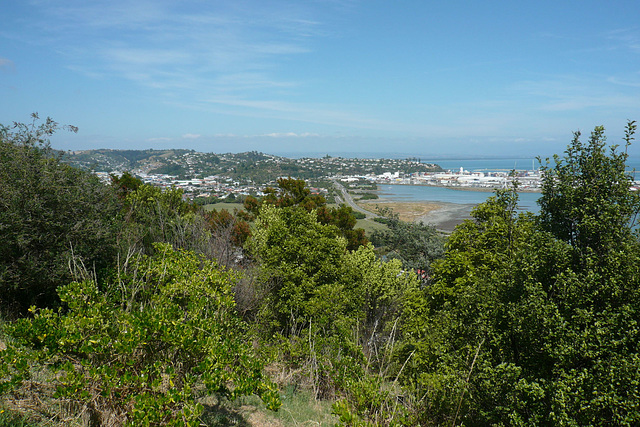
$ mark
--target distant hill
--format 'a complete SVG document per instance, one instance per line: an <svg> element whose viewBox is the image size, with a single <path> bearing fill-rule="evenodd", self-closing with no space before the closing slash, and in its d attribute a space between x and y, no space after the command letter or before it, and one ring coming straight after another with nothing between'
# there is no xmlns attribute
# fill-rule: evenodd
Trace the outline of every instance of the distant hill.
<svg viewBox="0 0 640 427"><path fill-rule="evenodd" d="M443 171L438 165L421 163L416 159L349 159L338 157L308 158L294 159L276 156L255 151L240 153L228 153L222 154L204 153L183 149L157 150L120 150L101 149L97 150L70 151L63 154L64 161L77 167L98 172L122 172L127 171L137 174L166 174L186 179L218 175L240 180L261 183L270 182L281 176L288 176L308 180L319 179L327 176L381 174L385 172L399 172L406 174L417 172Z"/></svg>
<svg viewBox="0 0 640 427"><path fill-rule="evenodd" d="M100 149L96 150L70 151L64 154L65 161L75 166L80 168L106 172L144 170L158 166L166 165L171 159L180 157L187 153L194 152L191 150L180 149L174 150L121 150Z"/></svg>

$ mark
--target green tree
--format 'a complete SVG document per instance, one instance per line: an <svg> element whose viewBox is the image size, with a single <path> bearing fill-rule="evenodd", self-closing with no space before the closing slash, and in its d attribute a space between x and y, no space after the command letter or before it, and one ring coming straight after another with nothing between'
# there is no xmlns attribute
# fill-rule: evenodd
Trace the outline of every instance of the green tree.
<svg viewBox="0 0 640 427"><path fill-rule="evenodd" d="M355 250L361 246L365 246L368 242L363 228L354 228L357 223L356 217L352 208L346 205L340 205L342 206L329 208L326 206L319 207L316 211L319 223L337 226L341 234L347 241L347 248L350 250Z"/></svg>
<svg viewBox="0 0 640 427"><path fill-rule="evenodd" d="M144 184L141 180L135 177L128 172L125 172L119 177L113 174L110 175L111 183L115 189L120 199L124 200L131 193L137 190L137 189Z"/></svg>
<svg viewBox="0 0 640 427"><path fill-rule="evenodd" d="M137 256L129 260L115 281L103 284L103 292L91 279L58 288L60 297L65 305L64 310L33 309L33 318L19 320L7 328L15 341L0 353L0 394L26 383L28 391L45 389L31 373L29 365L38 362L48 368L51 375L44 380L56 390L52 397L77 402L89 412L94 425L200 425L199 418L204 410L197 398L211 394L231 399L252 394L260 396L269 409L277 409L280 404L277 389L262 372L262 364L247 339L246 326L237 316L231 286L236 279L232 273L193 253L176 251L166 244L158 244L154 256Z"/></svg>
<svg viewBox="0 0 640 427"><path fill-rule="evenodd" d="M200 207L183 200L183 193L181 189L174 188L164 189L147 184L141 184L135 191L131 191L127 194L124 204L125 218L127 225L120 235L125 249L132 248L152 253L154 242L165 242L184 249L195 249L201 247L206 241L202 219L198 214Z"/></svg>
<svg viewBox="0 0 640 427"><path fill-rule="evenodd" d="M363 229L354 229L357 221L351 208L347 206L334 207L330 208L326 206L326 201L322 195L312 195L304 180L289 178L278 178L278 189L270 188L265 189L266 195L260 200L248 195L244 203L245 210L249 213L244 217L251 220L259 215L261 206L266 203L279 207L291 207L295 206L303 209L308 212L315 211L318 219L323 224L329 224L337 226L341 233L347 240L348 249L353 250L368 242Z"/></svg>
<svg viewBox="0 0 640 427"><path fill-rule="evenodd" d="M396 216L386 217L384 222L387 226L388 230L375 230L371 236L371 241L381 255L394 259L399 259L405 268L417 271L423 277L430 275L430 266L437 259L442 257L444 250L444 238L438 234L434 227L423 223L411 223L402 221Z"/></svg>
<svg viewBox="0 0 640 427"><path fill-rule="evenodd" d="M308 308L305 304L323 287L339 284L343 276L342 261L346 253L346 242L339 237L337 227L320 224L314 214L294 207L278 209L271 205L263 205L256 223L252 237L249 243L250 251L264 269L270 290L268 294L263 315L271 326L271 331L280 333L286 336L293 334L303 325L308 322Z"/></svg>
<svg viewBox="0 0 640 427"><path fill-rule="evenodd" d="M630 191L621 156L613 148L609 157L604 154L602 129L596 128L589 146L584 148L576 138L553 170L546 169L540 216L516 214L517 195L514 190L500 192L472 212L473 220L460 225L449 239L444 259L434 264L434 284L415 292L405 305L403 327L404 341L398 357L407 364L402 376L405 385L417 398L409 404L415 417L411 422L424 424L505 425L636 425L640 420L638 385L640 381L640 349L636 314L640 311L640 245L630 230L632 217L638 201ZM629 142L634 130L631 123L626 138Z"/></svg>
<svg viewBox="0 0 640 427"><path fill-rule="evenodd" d="M552 167L548 163L541 168L543 175L543 194L540 200L540 220L542 227L583 252L589 250L602 257L620 241L628 239L640 208L640 194L628 190L633 182L632 176L626 172L627 148L631 144L636 127L635 122L629 122L625 134L625 152L617 152L617 146L611 146L607 155L606 139L603 126L596 127L586 144L580 141L580 132L575 132L573 141L566 150L564 159L556 155Z"/></svg>
<svg viewBox="0 0 640 427"><path fill-rule="evenodd" d="M259 333L267 343L282 352L282 359L291 366L304 369L311 379L317 397L329 397L340 390L347 392L352 384L365 376L366 359L374 366L390 335L390 324L397 315L404 292L418 285L415 276L403 274L400 262L383 263L376 256L371 245L361 246L355 251L348 251L346 242L336 226L319 223L316 214L297 207L276 208L272 205L263 205L257 219L249 244L250 252L260 264L263 299L257 323Z"/></svg>
<svg viewBox="0 0 640 427"><path fill-rule="evenodd" d="M56 300L56 287L69 282L72 277L69 266L72 259L81 260L86 267L102 276L116 257L116 231L119 227L118 205L114 192L90 174L62 163L60 157L49 147L48 138L60 127L51 118L40 124L38 117L35 113L31 124L15 123L11 126L0 126L0 241L0 304L5 311L24 314L30 305L51 306Z"/></svg>
<svg viewBox="0 0 640 427"><path fill-rule="evenodd" d="M278 178L277 183L277 188L268 187L265 191L265 196L259 201L251 196L247 197L245 203L245 209L255 217L259 214L260 207L264 204L270 204L281 207L299 206L309 211L325 205L326 203L325 199L319 195L312 195L304 180L294 179L290 178Z"/></svg>

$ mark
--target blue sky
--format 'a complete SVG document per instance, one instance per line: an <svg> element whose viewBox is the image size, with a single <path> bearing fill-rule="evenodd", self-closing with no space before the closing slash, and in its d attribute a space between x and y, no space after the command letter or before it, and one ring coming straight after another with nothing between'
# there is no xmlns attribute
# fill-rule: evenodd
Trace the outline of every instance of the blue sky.
<svg viewBox="0 0 640 427"><path fill-rule="evenodd" d="M28 120L31 112L79 127L79 134L58 133L53 139L54 147L69 150L100 148L188 148L209 152L234 152L254 150L277 154L337 154L346 152L361 156L391 153L423 156L544 156L563 151L576 129L587 135L595 125L605 125L610 142L619 143L627 119L640 119L640 2L634 1L558 1L303 0L291 1L269 0L152 0L4 0L0 6L0 124ZM640 152L636 144L631 154Z"/></svg>

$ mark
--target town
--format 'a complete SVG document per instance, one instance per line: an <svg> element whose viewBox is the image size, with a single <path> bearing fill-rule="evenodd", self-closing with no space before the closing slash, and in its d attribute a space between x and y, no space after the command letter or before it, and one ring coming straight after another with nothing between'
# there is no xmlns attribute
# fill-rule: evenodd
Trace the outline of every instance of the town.
<svg viewBox="0 0 640 427"><path fill-rule="evenodd" d="M469 171L462 169L454 171L445 171L435 163L424 163L418 158L399 159L347 158L327 156L319 158L289 158L255 152L217 154L196 152L192 150L93 150L65 153L66 161L77 166L92 170L106 182L111 174L119 175L126 171L132 173L146 183L161 187L174 187L182 189L185 197L205 204L220 200L234 201L241 200L247 195L262 196L267 187L274 187L278 177L290 177L307 180L313 191L331 198L334 191L330 181L337 179L347 184L356 182L373 184L414 185L427 185L460 188L487 189L506 188L517 182L518 188L525 191L540 191L541 176L539 170L515 171Z"/></svg>

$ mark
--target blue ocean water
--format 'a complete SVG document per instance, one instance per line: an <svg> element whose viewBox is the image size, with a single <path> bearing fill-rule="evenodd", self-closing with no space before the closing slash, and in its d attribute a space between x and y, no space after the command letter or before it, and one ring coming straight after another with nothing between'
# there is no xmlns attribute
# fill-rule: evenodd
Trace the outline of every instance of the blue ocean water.
<svg viewBox="0 0 640 427"><path fill-rule="evenodd" d="M493 192L477 191L473 191L421 185L377 185L380 191L379 195L382 200L390 200L403 202L440 202L460 204L469 204L476 205L485 202L487 198L493 195ZM536 202L540 196L540 193L523 192L519 194L519 201L518 208L523 211L538 212L539 208Z"/></svg>

